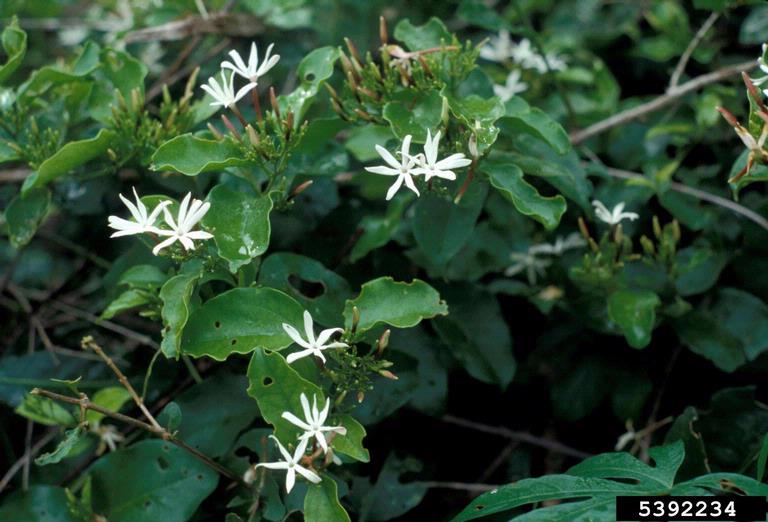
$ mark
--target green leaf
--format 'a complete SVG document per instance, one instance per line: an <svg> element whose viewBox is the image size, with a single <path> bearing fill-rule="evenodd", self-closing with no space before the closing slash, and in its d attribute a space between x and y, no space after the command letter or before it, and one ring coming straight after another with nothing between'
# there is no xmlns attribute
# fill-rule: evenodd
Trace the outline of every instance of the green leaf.
<svg viewBox="0 0 768 522"><path fill-rule="evenodd" d="M714 285L727 262L728 256L723 251L718 252L706 247L692 246L678 251L676 256L677 276L675 283L675 288L681 296L690 296L704 292Z"/></svg>
<svg viewBox="0 0 768 522"><path fill-rule="evenodd" d="M566 209L565 199L561 196L547 197L543 196L531 185L524 180L523 173L518 166L506 160L487 160L481 163L481 170L489 176L490 183L497 189L504 198L512 202L515 207L519 212L536 220L543 224L547 230L552 230L557 227Z"/></svg>
<svg viewBox="0 0 768 522"><path fill-rule="evenodd" d="M363 231L360 237L350 252L350 262L354 263L365 256L372 251L385 245L392 239L400 224L405 209L412 199L411 197L399 197L393 199L388 206L384 216L380 216L369 214L363 217L358 228Z"/></svg>
<svg viewBox="0 0 768 522"><path fill-rule="evenodd" d="M246 393L248 382L244 375L218 374L190 388L180 395L174 401L182 414L181 423L173 429L178 430L180 438L186 443L213 458L219 458L227 454L239 434L253 422L259 415L257 404Z"/></svg>
<svg viewBox="0 0 768 522"><path fill-rule="evenodd" d="M180 407L175 401L171 401L161 411L157 418L159 424L171 432L176 431L183 420L183 414Z"/></svg>
<svg viewBox="0 0 768 522"><path fill-rule="evenodd" d="M181 352L182 333L190 315L190 298L197 282L202 276L202 266L198 264L194 266L188 264L189 269L184 271L168 280L161 288L159 296L163 303L161 314L163 325L163 338L161 344L161 350L167 358L178 358Z"/></svg>
<svg viewBox="0 0 768 522"><path fill-rule="evenodd" d="M768 6L763 5L753 9L742 22L739 34L739 43L743 45L758 45L766 41L766 34L768 34Z"/></svg>
<svg viewBox="0 0 768 522"><path fill-rule="evenodd" d="M7 497L0 506L0 520L6 521L31 522L78 522L77 518L69 512L66 489L58 487L39 485L33 485L25 492L19 489Z"/></svg>
<svg viewBox="0 0 768 522"><path fill-rule="evenodd" d="M413 143L425 143L428 129L433 130L437 128L441 122L442 103L442 97L438 91L434 90L424 92L404 91L396 95L393 100L384 105L383 116L390 124L393 132L398 139L403 140L406 135L413 135Z"/></svg>
<svg viewBox="0 0 768 522"><path fill-rule="evenodd" d="M692 311L673 323L681 342L694 352L712 361L717 367L726 372L733 372L746 362L746 356L740 340L705 313L700 311Z"/></svg>
<svg viewBox="0 0 768 522"><path fill-rule="evenodd" d="M355 484L355 490L362 490L360 502L358 522L381 521L397 519L418 505L422 500L427 491L427 486L417 482L401 482L401 476L421 472L422 466L416 459L410 458L399 459L393 452L388 455L374 485L360 481Z"/></svg>
<svg viewBox="0 0 768 522"><path fill-rule="evenodd" d="M108 410L114 412L119 412L123 405L131 400L130 393L122 386L111 386L102 389L95 393L91 398L91 402ZM91 423L99 423L104 418L104 414L92 410L86 411L86 420Z"/></svg>
<svg viewBox="0 0 768 522"><path fill-rule="evenodd" d="M416 204L413 222L413 232L417 243L424 254L431 263L441 269L461 250L474 231L475 224L481 212L488 190L488 184L476 182L469 186L459 204L455 204L451 199L429 192L419 199Z"/></svg>
<svg viewBox="0 0 768 522"><path fill-rule="evenodd" d="M112 300L102 313L101 316L104 319L110 319L123 312L143 306L152 301L146 291L135 289L129 289L119 295L116 299Z"/></svg>
<svg viewBox="0 0 768 522"><path fill-rule="evenodd" d="M382 277L363 284L360 293L355 299L347 301L344 311L345 324L348 331L352 326L352 309L356 305L360 313L360 319L357 329L358 335L382 323L401 328L413 327L423 320L448 313L448 309L436 290L421 280L415 279L410 283L396 282L390 277Z"/></svg>
<svg viewBox="0 0 768 522"><path fill-rule="evenodd" d="M612 453L595 456L582 462L562 475L548 475L533 479L525 479L483 494L470 503L452 522L461 522L484 517L519 507L550 500L573 500L568 502L537 509L534 513L542 520L562 522L580 520L608 521L615 519L614 509L615 497L619 495L661 495L669 493L672 488L674 476L684 457L683 443L676 443L670 446L651 448L650 454L655 463L655 468L645 464L626 453Z"/></svg>
<svg viewBox="0 0 768 522"><path fill-rule="evenodd" d="M108 148L114 146L117 136L114 131L107 129L101 129L95 137L66 143L62 148L41 163L37 170L25 179L22 188L22 194L26 195L34 188L41 187L68 173L77 167L105 154Z"/></svg>
<svg viewBox="0 0 768 522"><path fill-rule="evenodd" d="M765 475L766 464L768 461L768 433L763 438L763 439L758 456L756 472L756 479L758 482L762 482Z"/></svg>
<svg viewBox="0 0 768 522"><path fill-rule="evenodd" d="M74 426L77 422L71 410L61 404L50 399L42 396L27 394L21 403L14 412L37 423L52 426Z"/></svg>
<svg viewBox="0 0 768 522"><path fill-rule="evenodd" d="M5 218L7 222L11 245L18 249L28 244L47 214L50 204L51 196L49 191L45 189L33 189L24 194L19 194L12 199L5 211Z"/></svg>
<svg viewBox="0 0 768 522"><path fill-rule="evenodd" d="M618 290L610 295L608 302L608 313L611 320L618 324L629 344L634 348L644 348L650 343L652 331L655 325L656 309L662 302L654 292L639 290Z"/></svg>
<svg viewBox="0 0 768 522"><path fill-rule="evenodd" d="M300 428L282 418L282 412L292 412L300 418L303 417L300 395L305 394L311 403L316 395L319 408L324 402L325 398L321 388L303 377L285 361L284 357L279 353L257 348L253 353L247 372L249 382L248 394L256 400L264 420L275 428L275 436L285 445L293 442L303 433Z"/></svg>
<svg viewBox="0 0 768 522"><path fill-rule="evenodd" d="M0 36L0 40L7 59L4 64L0 66L0 85L2 85L15 71L21 64L24 58L27 47L27 34L18 26L18 20L15 15L11 20L10 24L6 26Z"/></svg>
<svg viewBox="0 0 768 522"><path fill-rule="evenodd" d="M331 424L344 426L347 430L346 435L342 436L338 435L333 438L332 443L334 450L361 462L366 463L370 461L369 451L363 447L363 440L366 435L366 429L355 418L347 414L340 415L331 415Z"/></svg>
<svg viewBox="0 0 768 522"><path fill-rule="evenodd" d="M182 352L196 357L208 356L220 361L226 359L232 353L248 353L257 348L280 350L290 345L292 341L282 327L283 322L293 325L303 324L303 309L294 299L282 292L269 288L236 288L220 294L206 302L192 314L184 331L181 344Z"/></svg>
<svg viewBox="0 0 768 522"><path fill-rule="evenodd" d="M304 500L304 516L305 522L350 522L350 518L346 511L339 502L338 497L337 484L333 479L326 475L324 475L321 484L310 485Z"/></svg>
<svg viewBox="0 0 768 522"><path fill-rule="evenodd" d="M511 338L508 327L502 315L502 311L495 296L470 285L463 284L450 287L443 291L451 312L448 316L436 319L433 324L445 344L470 375L484 382L497 385L504 390L509 385L516 371L516 362L513 355Z"/></svg>
<svg viewBox="0 0 768 522"><path fill-rule="evenodd" d="M467 127L472 129L477 139L477 148L481 155L495 142L499 133L499 129L494 123L505 114L505 108L501 99L495 96L485 99L475 94L458 98L451 96L444 88L443 93L447 100L451 111L457 119L464 123Z"/></svg>
<svg viewBox="0 0 768 522"><path fill-rule="evenodd" d="M746 356L749 361L753 361L761 354L768 350L768 307L762 300L751 294L735 288L720 288L717 292L717 299L710 310L713 316L711 320L721 325L730 333L741 342Z"/></svg>
<svg viewBox="0 0 768 522"><path fill-rule="evenodd" d="M75 82L90 83L88 77L101 66L100 59L100 47L92 41L87 41L80 53L71 64L45 66L33 72L28 80L21 85L18 90L19 101L31 103L48 89L57 86Z"/></svg>
<svg viewBox="0 0 768 522"><path fill-rule="evenodd" d="M241 192L237 192L223 185L218 185L209 192L207 199L212 205L203 219L203 224L208 231L213 234L218 250L219 256L228 261L230 271L235 274L239 268L265 252L268 248L271 230L269 216L274 204L268 195L254 196Z"/></svg>
<svg viewBox="0 0 768 522"><path fill-rule="evenodd" d="M422 50L440 46L442 44L450 44L452 40L452 36L441 20L433 16L424 24L420 26L415 26L407 19L401 20L396 26L394 32L394 37L405 44L410 51Z"/></svg>
<svg viewBox="0 0 768 522"><path fill-rule="evenodd" d="M213 140L206 139L187 133L170 139L161 145L152 156L150 168L155 171L171 171L190 176L195 176L204 172L221 171L229 167L249 165L249 161L243 157L243 153L238 144L231 139Z"/></svg>
<svg viewBox="0 0 768 522"><path fill-rule="evenodd" d="M261 265L259 275L259 283L282 291L294 298L304 309L309 311L315 321L330 327L336 327L342 319L342 313L347 299L351 297L351 290L346 280L324 266L319 261L293 253L275 253L266 258ZM307 295L303 293L313 289L311 285L319 285L319 289ZM303 290L306 284L308 290Z"/></svg>
<svg viewBox="0 0 768 522"><path fill-rule="evenodd" d="M332 76L335 62L339 57L339 51L334 47L327 46L315 49L302 59L299 64L297 72L300 82L299 86L289 95L279 97L280 106L286 114L289 110L294 112L294 120L296 129L303 124L307 111L315 99L321 85Z"/></svg>
<svg viewBox="0 0 768 522"><path fill-rule="evenodd" d="M81 427L78 426L76 429L66 430L64 439L60 441L56 448L51 452L42 454L35 459L35 464L41 466L59 463L62 459L66 458L75 446L82 440L85 435L85 430Z"/></svg>
<svg viewBox="0 0 768 522"><path fill-rule="evenodd" d="M506 103L506 112L500 124L504 132L511 135L518 132L524 132L535 136L543 140L556 150L560 154L564 154L571 150L571 144L568 135L561 125L554 120L545 112L537 108L532 108L521 98L516 96Z"/></svg>
<svg viewBox="0 0 768 522"><path fill-rule="evenodd" d="M193 516L201 502L215 489L218 481L217 473L186 451L170 443L158 440L144 440L128 448L109 453L95 462L88 471L92 479L94 511L112 522L145 522L151 520L167 522L185 522Z"/></svg>
<svg viewBox="0 0 768 522"><path fill-rule="evenodd" d="M159 289L167 282L169 278L167 274L157 266L149 264L136 264L125 270L120 276L118 283L120 285L125 285L131 288L150 289Z"/></svg>
<svg viewBox="0 0 768 522"><path fill-rule="evenodd" d="M391 128L387 126L370 124L360 127L353 128L345 142L345 147L358 161L365 162L371 161L380 157L375 148L376 143L386 148L388 140L394 140Z"/></svg>

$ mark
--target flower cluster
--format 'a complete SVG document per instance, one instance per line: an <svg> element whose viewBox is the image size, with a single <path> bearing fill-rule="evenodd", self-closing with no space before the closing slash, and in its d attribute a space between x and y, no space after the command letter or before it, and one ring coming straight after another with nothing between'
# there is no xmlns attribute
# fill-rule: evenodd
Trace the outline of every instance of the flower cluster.
<svg viewBox="0 0 768 522"><path fill-rule="evenodd" d="M152 251L155 256L163 249L178 241L187 250L195 250L194 240L205 240L213 237L210 233L200 230L192 230L195 226L204 216L210 208L210 203L195 199L191 199L191 193L187 194L181 202L176 219L167 208L173 202L166 200L161 202L150 212L141 200L134 187L135 204L120 194L120 198L129 210L134 221L118 217L113 215L108 217L109 226L117 231L112 234L111 238L148 233L167 238L155 246ZM169 228L160 228L155 226L158 216L162 211L165 223Z"/></svg>
<svg viewBox="0 0 768 522"><path fill-rule="evenodd" d="M275 436L270 436L275 442L283 458L283 461L259 463L254 468L263 467L270 469L286 470L286 490L289 494L295 484L297 473L314 484L321 482L320 476L310 468L302 466L302 461L305 457L309 441L314 438L322 449L324 454L329 454L329 443L330 437L326 439L326 432L342 435L346 435L347 430L342 426L325 426L330 408L330 399L327 399L322 410L318 410L317 396L313 394L313 400L311 409L307 396L302 392L299 397L304 415L304 421L289 411L282 413L282 418L303 430L303 434L298 437L298 445L292 455ZM249 469L245 476L246 482L253 479Z"/></svg>
<svg viewBox="0 0 768 522"><path fill-rule="evenodd" d="M210 77L206 85L200 87L215 99L210 105L231 108L244 96L258 85L258 80L277 64L280 58L279 54L270 56L274 44L269 44L263 61L259 64L258 50L256 44L252 43L247 64L236 50L231 50L229 54L233 61L222 61L221 66L221 85L215 77ZM236 74L248 80L247 84L235 92L234 79ZM232 71L227 75L224 69Z"/></svg>
<svg viewBox="0 0 768 522"><path fill-rule="evenodd" d="M413 176L423 175L426 182L435 177L451 180L456 180L456 175L452 169L462 168L473 163L462 153L455 153L441 160L437 159L441 132L439 131L433 136L428 128L426 141L422 152L415 155L410 154L411 134L404 137L399 153L400 161L382 146L377 144L375 148L387 165L371 167L365 167L366 171L377 174L391 176L396 176L396 180L390 187L386 196L386 200L391 200L403 184L419 197L420 193L414 182Z"/></svg>
<svg viewBox="0 0 768 522"><path fill-rule="evenodd" d="M506 269L505 275L509 277L513 276L525 271L529 284L535 285L539 276L544 276L547 268L551 265L552 261L550 258L543 258L538 256L559 256L568 250L584 247L587 243L579 234L574 232L566 237L558 236L555 243L542 243L530 246L525 252L514 252L509 256L515 263Z"/></svg>
<svg viewBox="0 0 768 522"><path fill-rule="evenodd" d="M529 39L525 38L518 43L512 42L509 32L501 29L498 36L491 38L488 44L480 50L480 57L490 61L504 62L510 59L515 63L525 69L532 69L542 74L548 71L558 71L565 70L567 65L564 59L556 53L548 52L543 56L535 51Z"/></svg>

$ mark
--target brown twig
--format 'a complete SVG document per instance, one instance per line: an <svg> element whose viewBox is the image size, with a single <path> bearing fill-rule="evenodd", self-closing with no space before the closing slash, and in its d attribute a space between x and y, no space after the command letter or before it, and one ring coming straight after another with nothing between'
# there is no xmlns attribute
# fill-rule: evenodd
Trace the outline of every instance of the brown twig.
<svg viewBox="0 0 768 522"><path fill-rule="evenodd" d="M17 473L35 456L50 442L57 436L59 430L51 430L42 437L20 458L14 463L0 480L0 494L4 490Z"/></svg>
<svg viewBox="0 0 768 522"><path fill-rule="evenodd" d="M214 34L235 37L251 37L264 31L265 27L260 18L255 16L243 13L231 13L220 12L211 14L206 18L199 16L190 16L184 19L170 22L157 26L133 31L127 34L123 40L127 43L178 40L204 34Z"/></svg>
<svg viewBox="0 0 768 522"><path fill-rule="evenodd" d="M189 63L183 68L168 77L164 83L157 83L147 90L146 101L149 102L162 93L163 85L170 87L182 79L187 77L199 66L198 63ZM229 46L231 42L231 38L225 38L218 43L207 52L200 61L201 63L220 53L224 49Z"/></svg>
<svg viewBox="0 0 768 522"><path fill-rule="evenodd" d="M61 402L72 404L84 409L95 411L113 419L121 421L146 431L185 450L200 460L212 469L243 486L247 487L240 476L223 466L195 448L188 445L174 434L159 425L155 426L129 416L108 409L92 403L84 393L80 398L60 394L35 387L30 393Z"/></svg>
<svg viewBox="0 0 768 522"><path fill-rule="evenodd" d="M420 481L415 483L430 488L461 490L476 493L482 493L495 490L502 486L496 485L473 483L452 482L430 481Z"/></svg>
<svg viewBox="0 0 768 522"><path fill-rule="evenodd" d="M516 431L511 430L505 427L487 425L451 415L445 415L440 419L444 422L460 426L478 431L503 437L511 440L525 443L544 448L551 451L576 458L583 459L591 457L591 454L571 447L556 441L541 438L526 432Z"/></svg>
<svg viewBox="0 0 768 522"><path fill-rule="evenodd" d="M153 427L157 429L163 430L163 429L146 407L143 401L126 377L113 361L94 340L91 336L86 336L81 340L81 345L84 350L93 350L115 374L121 384L129 393L131 397L136 404Z"/></svg>
<svg viewBox="0 0 768 522"><path fill-rule="evenodd" d="M707 33L718 19L720 15L718 11L713 11L696 33L681 56L671 76L668 91L675 89L677 87L680 78L692 54Z"/></svg>
<svg viewBox="0 0 768 522"><path fill-rule="evenodd" d="M617 126L627 123L659 109L673 102L684 95L743 72L753 69L758 64L754 59L750 61L724 67L716 71L699 76L670 90L648 102L615 114L584 129L575 131L570 134L571 143L575 145Z"/></svg>

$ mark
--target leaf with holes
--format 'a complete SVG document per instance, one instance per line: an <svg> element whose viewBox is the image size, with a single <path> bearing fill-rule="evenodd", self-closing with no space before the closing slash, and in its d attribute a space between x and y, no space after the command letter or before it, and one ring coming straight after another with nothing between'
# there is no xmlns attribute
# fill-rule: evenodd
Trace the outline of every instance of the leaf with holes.
<svg viewBox="0 0 768 522"><path fill-rule="evenodd" d="M409 283L395 281L390 277L382 277L363 284L360 293L355 299L347 301L344 312L346 329L350 330L352 326L353 307L357 307L360 313L360 318L356 334L360 334L380 324L387 324L400 328L408 328L416 325L423 320L448 313L448 308L435 289L423 281L416 279Z"/></svg>
<svg viewBox="0 0 768 522"><path fill-rule="evenodd" d="M53 451L39 455L34 461L36 465L41 466L60 463L62 459L66 458L73 449L82 441L85 436L85 429L79 426L73 429L65 431L64 437L59 443Z"/></svg>
<svg viewBox="0 0 768 522"><path fill-rule="evenodd" d="M269 195L255 196L233 190L223 185L217 185L208 194L207 199L212 205L203 219L203 224L208 231L213 234L220 257L226 260L232 273L236 273L238 269L266 251L270 241L270 221L269 217L273 204Z"/></svg>
<svg viewBox="0 0 768 522"><path fill-rule="evenodd" d="M248 353L257 348L280 350L290 345L292 341L282 328L283 323L294 325L303 324L303 310L300 304L283 292L270 288L235 288L214 297L193 312L183 333L181 345L182 352L196 357L208 356L218 360L224 360L232 353Z"/></svg>
<svg viewBox="0 0 768 522"><path fill-rule="evenodd" d="M339 56L339 50L334 47L328 46L313 50L302 59L298 66L297 71L300 81L299 86L291 93L285 96L280 96L279 100L281 109L286 113L291 110L294 114L294 120L296 128L303 123L306 112L314 101L322 84L333 74L334 65Z"/></svg>
<svg viewBox="0 0 768 522"><path fill-rule="evenodd" d="M291 253L275 253L265 259L260 268L259 277L259 283L283 291L298 301L304 308L310 312L314 320L329 327L336 327L341 321L345 302L351 295L350 287L346 280L317 261L311 258Z"/></svg>
<svg viewBox="0 0 768 522"><path fill-rule="evenodd" d="M95 462L88 471L92 479L94 512L106 518L111 522L142 522L152 520L167 522L185 522L191 518L200 504L217 487L218 475L201 461L181 448L170 443L158 440L144 440L130 447L107 454Z"/></svg>

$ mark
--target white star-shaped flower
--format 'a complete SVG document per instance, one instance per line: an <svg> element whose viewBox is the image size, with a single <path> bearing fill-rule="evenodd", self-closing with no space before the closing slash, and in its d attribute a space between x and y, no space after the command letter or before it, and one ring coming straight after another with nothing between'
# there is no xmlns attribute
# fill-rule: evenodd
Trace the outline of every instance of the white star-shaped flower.
<svg viewBox="0 0 768 522"><path fill-rule="evenodd" d="M316 484L321 482L321 477L311 470L302 466L299 464L306 451L308 439L301 439L293 455L292 456L274 435L269 435L276 443L280 452L284 459L284 461L273 462L269 463L258 463L255 468L262 467L278 470L286 470L286 492L289 493L294 488L297 473L311 482Z"/></svg>
<svg viewBox="0 0 768 522"><path fill-rule="evenodd" d="M501 30L497 36L491 37L489 41L480 51L480 57L490 61L503 62L512 56L514 46L511 40L509 32L505 30Z"/></svg>
<svg viewBox="0 0 768 522"><path fill-rule="evenodd" d="M762 53L757 62L760 69L765 75L759 78L751 78L752 81L755 86L760 86L768 81L768 62L766 62L766 55L768 52L768 44L764 43L762 47ZM768 96L768 89L765 89L763 92Z"/></svg>
<svg viewBox="0 0 768 522"><path fill-rule="evenodd" d="M224 71L221 71L222 84L219 84L215 77L209 77L207 85L202 85L201 88L213 97L214 101L209 104L215 106L219 105L228 108L235 104L246 94L258 84L251 82L235 92L234 87L234 72L231 72L228 79Z"/></svg>
<svg viewBox="0 0 768 522"><path fill-rule="evenodd" d="M451 169L464 167L471 164L472 160L465 157L464 153L456 153L438 161L437 158L441 133L439 130L433 138L428 128L426 142L424 146L424 154L417 155L417 161L418 167L412 171L412 175L424 174L427 181L433 177L439 177L445 179L452 180L456 180L456 175Z"/></svg>
<svg viewBox="0 0 768 522"><path fill-rule="evenodd" d="M155 256L164 248L177 241L181 243L186 250L194 250L195 246L193 240L205 240L214 237L210 233L200 230L193 231L192 228L200 221L210 208L210 203L195 199L192 200L190 205L191 193L188 193L181 202L178 214L175 220L166 207L163 207L165 222L171 229L159 229L155 231L158 235L170 237L154 247L152 252Z"/></svg>
<svg viewBox="0 0 768 522"><path fill-rule="evenodd" d="M158 233L158 229L153 226L159 214L171 201L164 201L160 203L148 214L147 208L140 199L134 187L133 191L136 201L135 205L121 194L119 196L130 212L135 221L126 220L117 216L108 216L109 227L118 230L109 237L113 238L150 232Z"/></svg>
<svg viewBox="0 0 768 522"><path fill-rule="evenodd" d="M594 199L592 203L595 208L596 216L602 221L610 225L614 225L619 224L623 219L635 220L639 218L639 214L632 212L624 212L625 203L623 202L618 203L610 212L603 203Z"/></svg>
<svg viewBox="0 0 768 522"><path fill-rule="evenodd" d="M235 50L231 50L229 53L234 63L227 61L221 63L221 69L229 68L235 73L247 79L255 85L260 77L265 75L268 71L276 65L280 59L279 55L270 56L271 51L275 44L269 45L261 65L259 65L258 51L255 43L252 43L247 65L244 61L239 53Z"/></svg>
<svg viewBox="0 0 768 522"><path fill-rule="evenodd" d="M409 152L412 135L406 135L403 141L400 152L401 158L400 162L388 151L383 147L377 144L375 148L380 155L389 166L385 166L365 167L365 170L372 173L391 176L397 176L397 179L389 189L386 196L386 200L391 200L403 183L418 196L420 194L414 183L412 176L419 174L415 170L418 158L411 156Z"/></svg>
<svg viewBox="0 0 768 522"><path fill-rule="evenodd" d="M313 402L311 410L306 394L301 393L300 398L305 420L300 419L292 413L287 411L282 413L283 418L306 432L299 439L310 439L314 436L326 454L328 451L328 444L323 432L335 432L345 436L347 431L344 426L325 426L324 424L328 416L330 405L330 399L327 398L323 410L319 411L317 405L317 396L313 394Z"/></svg>
<svg viewBox="0 0 768 522"><path fill-rule="evenodd" d="M511 277L525 271L529 284L534 285L536 284L538 276L544 276L547 268L551 265L552 261L548 259L541 259L537 257L535 253L531 253L530 250L526 252L515 252L510 254L510 258L516 262L505 270L505 276Z"/></svg>
<svg viewBox="0 0 768 522"><path fill-rule="evenodd" d="M493 85L494 94L500 97L503 102L507 101L517 94L524 92L528 89L528 84L522 81L521 80L521 74L519 70L512 70L509 74L504 85Z"/></svg>
<svg viewBox="0 0 768 522"><path fill-rule="evenodd" d="M292 326L286 323L282 324L283 329L295 343L304 348L304 350L287 355L286 362L291 363L310 354L320 358L325 364L326 360L322 352L324 349L340 348L348 348L348 344L341 342L328 342L333 334L338 332L342 332L343 328L333 328L322 330L315 339L313 320L312 316L308 311L304 311L304 322L305 332L307 339L303 339L298 331Z"/></svg>

